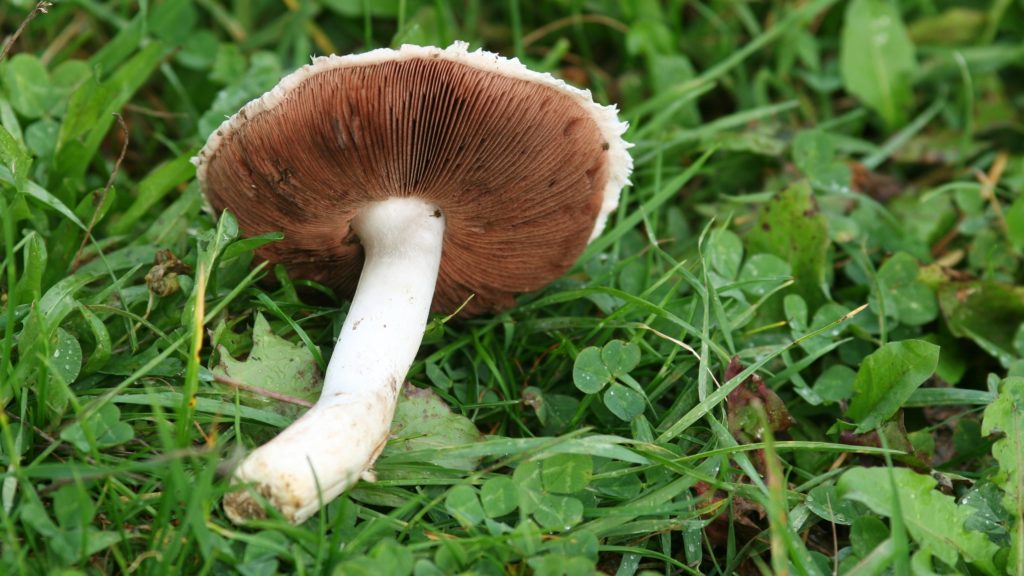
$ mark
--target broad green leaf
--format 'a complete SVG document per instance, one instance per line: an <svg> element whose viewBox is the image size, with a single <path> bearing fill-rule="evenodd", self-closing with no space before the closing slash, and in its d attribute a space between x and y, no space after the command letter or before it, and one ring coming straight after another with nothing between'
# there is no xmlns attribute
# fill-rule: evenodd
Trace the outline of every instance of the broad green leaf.
<svg viewBox="0 0 1024 576"><path fill-rule="evenodd" d="M83 499L80 486L68 485L61 488L54 494L53 503L54 512L61 529L70 530L86 526L90 523L96 512L95 504L87 494Z"/></svg>
<svg viewBox="0 0 1024 576"><path fill-rule="evenodd" d="M998 549L983 533L966 530L964 526L972 512L966 506L958 506L953 498L935 490L936 480L929 476L918 474L908 468L852 468L840 478L837 485L842 496L863 503L876 513L891 518L897 512L893 510L894 492L899 498L900 513L908 532L918 545L950 566L955 566L959 557L974 565L984 573L993 575L1000 574L993 562Z"/></svg>
<svg viewBox="0 0 1024 576"><path fill-rule="evenodd" d="M25 524L46 538L54 538L58 537L60 530L54 521L51 519L42 503L36 499L39 497L33 493L32 497L20 505L18 510L20 518Z"/></svg>
<svg viewBox="0 0 1024 576"><path fill-rule="evenodd" d="M859 368L854 385L854 393L846 415L859 424L855 433L865 433L879 426L892 418L914 391L934 373L938 363L939 346L920 340L907 340L887 344L866 357Z"/></svg>
<svg viewBox="0 0 1024 576"><path fill-rule="evenodd" d="M60 117L64 112L71 94L92 77L92 70L88 62L81 60L67 60L54 67L51 76L51 87L54 93L54 105L50 108L50 113ZM53 142L57 140L55 134Z"/></svg>
<svg viewBox="0 0 1024 576"><path fill-rule="evenodd" d="M601 359L611 374L615 377L620 377L627 374L637 366L641 358L641 352L639 346L635 343L627 343L620 340L612 340L603 346L601 353Z"/></svg>
<svg viewBox="0 0 1024 576"><path fill-rule="evenodd" d="M20 53L13 56L3 67L3 79L7 94L11 104L18 113L28 118L37 118L46 113L52 104L53 93L50 87L50 79L46 68L36 56L26 53Z"/></svg>
<svg viewBox="0 0 1024 576"><path fill-rule="evenodd" d="M442 390L447 390L451 388L453 384L452 378L440 367L434 362L428 361L425 365L425 372L431 383L436 387ZM235 246L238 242L231 245Z"/></svg>
<svg viewBox="0 0 1024 576"><path fill-rule="evenodd" d="M601 544L595 533L589 530L581 528L572 532L550 540L545 545L546 550L570 556L581 557L594 562L598 561L601 548Z"/></svg>
<svg viewBox="0 0 1024 576"><path fill-rule="evenodd" d="M247 64L244 54L237 44L231 43L221 43L217 49L215 57L210 74L210 79L223 84L229 84L237 79L241 78L245 75Z"/></svg>
<svg viewBox="0 0 1024 576"><path fill-rule="evenodd" d="M866 515L856 518L852 524L850 532L850 540L851 546L856 554L861 557L865 557L890 537L890 532L888 528L878 516Z"/></svg>
<svg viewBox="0 0 1024 576"><path fill-rule="evenodd" d="M250 576L273 576L279 573L277 556L279 551L287 544L281 541L285 538L279 533L263 531L254 535L247 545L240 561L235 567L238 572ZM338 566L348 566L348 561ZM358 573L354 569L352 573Z"/></svg>
<svg viewBox="0 0 1024 576"><path fill-rule="evenodd" d="M518 489L518 506L524 513L531 513L540 505L540 500L544 493L542 480L540 463L535 461L527 461L518 465L511 476Z"/></svg>
<svg viewBox="0 0 1024 576"><path fill-rule="evenodd" d="M465 526L475 526L484 520L484 511L481 505L474 488L466 485L452 487L445 500L445 507L447 511Z"/></svg>
<svg viewBox="0 0 1024 576"><path fill-rule="evenodd" d="M966 529L985 533L993 541L1001 545L1007 545L1010 541L1010 535L1007 528L1012 513L1003 506L1003 501L1005 494L997 485L991 482L983 481L975 483L964 495L959 497L960 504L973 510L972 515L965 524Z"/></svg>
<svg viewBox="0 0 1024 576"><path fill-rule="evenodd" d="M919 259L928 255L928 247L940 241L957 223L958 214L951 196L942 194L921 196L914 194L899 193L887 201L887 206L893 218L899 221L904 236L902 249Z"/></svg>
<svg viewBox="0 0 1024 576"><path fill-rule="evenodd" d="M78 310L92 334L92 344L89 348L89 356L81 370L88 375L98 370L110 362L113 345L111 341L111 334L102 320L85 305L79 303Z"/></svg>
<svg viewBox="0 0 1024 576"><path fill-rule="evenodd" d="M832 140L827 133L817 130L804 130L797 134L792 143L792 158L797 167L808 177L817 169L829 165L835 161L835 152Z"/></svg>
<svg viewBox="0 0 1024 576"><path fill-rule="evenodd" d="M495 476L485 481L480 487L480 499L482 507L487 517L496 518L513 512L518 506L518 490L515 482L508 476Z"/></svg>
<svg viewBox="0 0 1024 576"><path fill-rule="evenodd" d="M612 376L602 359L601 349L594 347L588 347L581 351L574 362L573 379L576 386L580 391L589 394L597 393L612 380Z"/></svg>
<svg viewBox="0 0 1024 576"><path fill-rule="evenodd" d="M116 405L108 403L84 420L75 422L61 431L60 438L66 442L70 443L83 453L89 453L91 449L90 439L95 442L96 448L101 449L118 445L131 440L134 436L134 429L127 423L120 421L120 412Z"/></svg>
<svg viewBox="0 0 1024 576"><path fill-rule="evenodd" d="M18 192L27 191L28 176L32 163L32 158L20 140L16 138L4 127L0 125L0 169L0 181L10 183Z"/></svg>
<svg viewBox="0 0 1024 576"><path fill-rule="evenodd" d="M821 398L827 402L833 403L848 399L853 395L856 372L847 366L840 364L836 364L825 370L814 383L813 389Z"/></svg>
<svg viewBox="0 0 1024 576"><path fill-rule="evenodd" d="M542 461L542 480L544 488L549 492L559 494L572 494L585 489L591 479L593 466L592 458L588 455L578 454L557 454Z"/></svg>
<svg viewBox="0 0 1024 576"><path fill-rule="evenodd" d="M215 61L219 42L218 36L210 30L200 29L191 31L182 43L181 48L175 55L175 60L183 66L195 70L206 70L212 67Z"/></svg>
<svg viewBox="0 0 1024 576"><path fill-rule="evenodd" d="M716 228L710 233L706 254L713 270L728 280L734 280L738 275L744 254L742 242L736 234L726 229Z"/></svg>
<svg viewBox="0 0 1024 576"><path fill-rule="evenodd" d="M938 289L939 304L951 333L955 336L974 340L981 348L1007 366L1013 359L1014 339L1024 320L1024 287L990 281L947 282Z"/></svg>
<svg viewBox="0 0 1024 576"><path fill-rule="evenodd" d="M666 53L671 52L672 34L665 22L659 21L661 14L653 3L648 3L646 17L638 20L630 29L626 39L626 48L629 54L643 54Z"/></svg>
<svg viewBox="0 0 1024 576"><path fill-rule="evenodd" d="M827 133L817 130L806 130L799 133L793 141L793 150L792 154L794 162L803 174L808 177L815 188L832 193L850 193L851 173L846 164L835 159L834 146L831 138Z"/></svg>
<svg viewBox="0 0 1024 576"><path fill-rule="evenodd" d="M994 402L985 409L981 434L988 435L1000 432L1003 436L992 445L992 454L999 465L999 470L990 478L1005 491L1002 504L1012 519L1010 526L1010 557L1008 561L1008 573L1019 575L1024 574L1024 377L1008 377L1000 383L998 396Z"/></svg>
<svg viewBox="0 0 1024 576"><path fill-rule="evenodd" d="M788 294L783 300L783 311L786 319L794 333L799 336L808 331L808 308L805 300L797 294Z"/></svg>
<svg viewBox="0 0 1024 576"><path fill-rule="evenodd" d="M391 574L395 576L407 576L413 572L414 557L410 547L399 544L391 538L385 538L375 544L366 557L375 562L376 571L370 574Z"/></svg>
<svg viewBox="0 0 1024 576"><path fill-rule="evenodd" d="M87 494L83 493L81 486L72 484L59 489L54 496L53 506L61 530L52 536L48 546L68 563L81 561L121 541L124 536L118 532L96 530L90 524L96 513L96 507Z"/></svg>
<svg viewBox="0 0 1024 576"><path fill-rule="evenodd" d="M603 399L605 406L620 419L626 421L630 421L637 416L643 413L645 408L645 399L640 393L628 387L618 383L613 383L608 388L604 394Z"/></svg>
<svg viewBox="0 0 1024 576"><path fill-rule="evenodd" d="M897 319L900 323L911 326L919 326L934 320L938 314L938 307L935 296L930 288L918 280L920 270L916 258L904 252L899 252L883 264L876 275L881 296L884 300L886 314ZM875 309L880 310L876 303Z"/></svg>
<svg viewBox="0 0 1024 576"><path fill-rule="evenodd" d="M313 403L318 396L322 381L316 361L306 346L289 341L274 334L269 323L261 313L257 313L252 333L253 348L245 360L237 360L231 357L226 348L220 346L220 363L213 369L214 373L226 376L245 384ZM245 404L261 408L268 408L283 415L294 417L305 409L298 406L254 393L242 391L239 396Z"/></svg>
<svg viewBox="0 0 1024 576"><path fill-rule="evenodd" d="M957 206L963 211L969 215L976 216L980 215L985 211L986 205L985 199L980 188L971 186L973 187L965 187L957 188L954 195Z"/></svg>
<svg viewBox="0 0 1024 576"><path fill-rule="evenodd" d="M825 299L827 252L830 241L825 218L819 213L816 200L808 183L802 181L779 193L762 209L757 224L748 236L749 252L773 254L789 263L796 283L794 289L807 303L810 310L816 309Z"/></svg>
<svg viewBox="0 0 1024 576"><path fill-rule="evenodd" d="M183 43L195 26L197 16L193 0L164 0L150 9L148 31L159 39L175 45Z"/></svg>
<svg viewBox="0 0 1024 576"><path fill-rule="evenodd" d="M416 561L410 547L399 545L389 538L385 549L379 543L371 552L371 556L360 556L348 559L334 566L332 576L377 576L383 574L392 574L396 576L409 576L415 573L415 576L445 576L443 572L423 557ZM275 568L267 576L272 576L282 573Z"/></svg>
<svg viewBox="0 0 1024 576"><path fill-rule="evenodd" d="M675 53L652 53L647 56L648 69L652 71L650 75L652 89L655 94L664 94L675 90L677 95L683 89L683 85L693 79L696 74L693 64L685 54L677 52ZM677 98L671 105L671 115L664 118L666 122L676 120L681 126L694 127L700 125L700 112L694 98Z"/></svg>
<svg viewBox="0 0 1024 576"><path fill-rule="evenodd" d="M999 279L1005 281L1011 281L1012 276L1018 267L1018 259L1014 252L1012 246L1008 246L1004 233L998 230L999 227L988 224L989 217L981 216L971 221L978 227L974 230L964 230L968 227L966 221L961 228L967 234L973 235L973 241L968 248L968 268L975 270L986 279Z"/></svg>
<svg viewBox="0 0 1024 576"><path fill-rule="evenodd" d="M911 559L910 566L914 576L942 576L940 573L935 571L937 569L933 562L933 556L929 550L921 549L913 553Z"/></svg>
<svg viewBox="0 0 1024 576"><path fill-rule="evenodd" d="M889 129L894 129L904 124L912 104L911 81L916 70L914 47L906 31L896 4L885 0L853 0L848 6L845 13L840 44L840 69L845 89L880 115Z"/></svg>
<svg viewBox="0 0 1024 576"><path fill-rule="evenodd" d="M453 413L444 401L429 388L418 388L410 384L405 384L399 399L391 429L393 440L389 442L381 460L386 460L389 455L407 452L430 450L423 456L424 460L449 469L473 470L479 461L479 457L451 452L451 448L466 446L480 441L481 435L472 421L460 414Z"/></svg>
<svg viewBox="0 0 1024 576"><path fill-rule="evenodd" d="M801 347L812 355L823 353L830 348L848 327L846 323L835 323L851 311L848 307L832 302L826 302L816 310L810 323L804 332L794 333L794 338L802 336L809 332L814 332L828 327L829 329L815 336L801 341Z"/></svg>
<svg viewBox="0 0 1024 576"><path fill-rule="evenodd" d="M548 435L556 435L564 431L571 422L576 413L580 401L577 397L561 394L549 394L536 387L530 386L523 390L521 398L524 404L534 410L543 427L543 434Z"/></svg>
<svg viewBox="0 0 1024 576"><path fill-rule="evenodd" d="M16 302L29 302L36 301L41 297L42 291L43 274L47 265L48 254L45 240L39 233L32 233L23 249L23 266L19 276Z"/></svg>
<svg viewBox="0 0 1024 576"><path fill-rule="evenodd" d="M74 336L62 328L57 328L55 341L53 345L49 361L49 365L64 384L73 384L81 371L83 355L81 345Z"/></svg>
<svg viewBox="0 0 1024 576"><path fill-rule="evenodd" d="M26 128L24 136L24 141L27 148L38 160L47 165L52 158L56 148L56 141L59 131L60 124L53 119L44 117L32 123Z"/></svg>
<svg viewBox="0 0 1024 576"><path fill-rule="evenodd" d="M58 537L51 541L50 545L55 552L67 562L79 562L123 540L123 533L98 530L91 528L62 531Z"/></svg>
<svg viewBox="0 0 1024 576"><path fill-rule="evenodd" d="M545 494L540 499L532 514L541 527L551 530L561 531L570 529L582 520L584 507L581 501L573 497L551 494Z"/></svg>
<svg viewBox="0 0 1024 576"><path fill-rule="evenodd" d="M746 260L740 272L738 280L743 283L742 289L747 294L757 297L763 296L779 285L788 280L791 275L791 266L788 262L772 254L754 254Z"/></svg>
<svg viewBox="0 0 1024 576"><path fill-rule="evenodd" d="M863 510L858 510L856 505L851 501L840 497L835 486L831 484L822 484L809 491L804 502L812 512L826 521L849 526L857 518L862 515Z"/></svg>
<svg viewBox="0 0 1024 576"><path fill-rule="evenodd" d="M520 522L512 533L509 543L512 549L523 556L531 556L535 554L540 547L542 535L540 530L536 524L529 518Z"/></svg>

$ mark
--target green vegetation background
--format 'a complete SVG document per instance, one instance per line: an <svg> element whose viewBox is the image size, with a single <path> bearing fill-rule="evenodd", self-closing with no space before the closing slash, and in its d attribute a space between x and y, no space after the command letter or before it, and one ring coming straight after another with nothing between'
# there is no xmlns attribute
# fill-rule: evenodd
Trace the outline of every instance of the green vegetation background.
<svg viewBox="0 0 1024 576"><path fill-rule="evenodd" d="M0 334L0 574L593 574L1024 574L1024 432L1024 3L1017 1L878 0L765 2L699 1L195 0L71 0L39 4L17 0L0 4ZM231 526L218 506L232 462L292 419L300 407L236 385L256 386L299 400L312 398L346 306L314 287L252 262L252 250L275 237L243 239L230 216L216 222L204 211L189 159L221 120L314 55L412 43L446 45L457 39L500 53L589 89L628 119L636 172L606 230L564 278L494 318L432 322L374 484L363 483L299 528L271 518L245 527Z"/></svg>

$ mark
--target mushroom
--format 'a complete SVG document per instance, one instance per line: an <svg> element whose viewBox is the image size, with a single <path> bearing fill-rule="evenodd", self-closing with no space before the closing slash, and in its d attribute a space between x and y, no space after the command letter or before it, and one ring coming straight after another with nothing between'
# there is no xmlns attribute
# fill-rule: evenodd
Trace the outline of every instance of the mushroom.
<svg viewBox="0 0 1024 576"><path fill-rule="evenodd" d="M456 43L446 49L406 45L397 50L378 49L360 55L317 57L224 122L194 159L203 193L214 211L232 210L246 235L284 231L284 240L259 248L258 257L283 264L292 277L314 280L353 298L327 370L319 402L283 432L248 455L235 471L232 482L248 484L292 523L301 523L360 479L373 479L372 465L387 442L398 393L421 342L430 311L451 313L464 303L463 315L496 311L513 305L516 294L537 290L566 272L589 241L599 234L631 172L632 163L615 108L594 103L588 91L577 89L547 74L530 71L518 61ZM265 515L259 499L249 490L230 492L224 499L225 512L235 522Z"/></svg>

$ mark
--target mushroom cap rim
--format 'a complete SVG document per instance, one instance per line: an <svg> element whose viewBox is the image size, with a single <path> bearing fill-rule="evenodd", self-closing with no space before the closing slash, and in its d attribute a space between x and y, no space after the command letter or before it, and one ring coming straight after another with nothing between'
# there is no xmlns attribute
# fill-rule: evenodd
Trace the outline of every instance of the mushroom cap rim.
<svg viewBox="0 0 1024 576"><path fill-rule="evenodd" d="M381 48L358 54L340 56L336 55L313 57L310 63L287 75L268 92L244 105L238 112L223 121L191 161L197 167L197 175L201 188L205 186L207 160L211 158L227 135L250 118L275 108L286 100L291 91L312 76L329 70L413 59L444 59L489 72L524 80L555 89L574 98L595 122L607 144L608 179L602 194L602 201L590 241L600 234L610 213L617 207L621 189L629 184L629 176L632 170L632 159L627 150L633 145L621 139L629 124L619 120L617 107L613 105L604 106L593 101L590 90L575 87L549 74L530 70L516 58L508 58L480 49L470 52L466 42L456 41L447 48L404 44L399 49Z"/></svg>

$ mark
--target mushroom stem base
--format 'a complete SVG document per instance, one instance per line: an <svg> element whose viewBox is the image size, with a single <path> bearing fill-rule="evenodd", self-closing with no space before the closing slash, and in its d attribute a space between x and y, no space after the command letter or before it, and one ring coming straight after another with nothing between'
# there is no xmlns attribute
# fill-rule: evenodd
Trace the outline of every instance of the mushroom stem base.
<svg viewBox="0 0 1024 576"><path fill-rule="evenodd" d="M262 496L290 522L300 523L362 478L372 478L371 467L386 443L400 387L419 347L429 313L440 262L445 222L437 207L416 198L394 198L364 207L352 225L364 248L366 257L359 283L328 368L320 399L309 411L271 441L252 452L235 471L233 481L252 485L250 489L227 494L223 503L228 517L237 522L266 515L255 494Z"/></svg>

